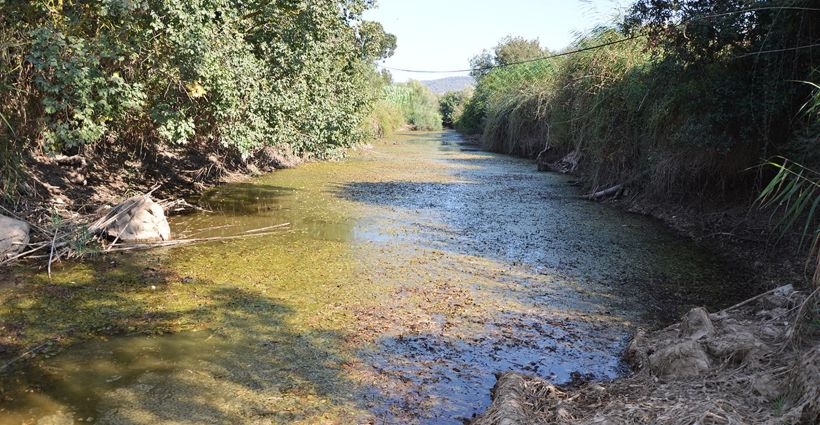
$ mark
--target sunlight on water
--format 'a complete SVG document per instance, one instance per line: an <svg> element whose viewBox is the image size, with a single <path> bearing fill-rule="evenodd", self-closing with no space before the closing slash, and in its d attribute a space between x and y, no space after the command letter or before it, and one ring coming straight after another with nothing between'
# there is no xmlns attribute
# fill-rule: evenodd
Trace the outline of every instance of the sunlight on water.
<svg viewBox="0 0 820 425"><path fill-rule="evenodd" d="M53 282L38 274L20 279L48 291L49 297L6 304L1 312L4 321L26 323L26 331L46 339L58 323L70 348L53 357L41 355L3 379L0 423L175 423L459 423L487 406L496 371L517 370L564 382L575 372L606 380L624 372L618 357L632 329L673 319L693 305L721 303L734 278L707 254L648 220L578 199L566 176L538 173L528 161L479 152L464 146L453 132L404 135L395 141L355 152L346 161L308 164L243 183L219 187L203 195L197 204L213 212L172 218L171 225L178 239L243 235L248 237L133 255L116 255L58 270Z"/></svg>

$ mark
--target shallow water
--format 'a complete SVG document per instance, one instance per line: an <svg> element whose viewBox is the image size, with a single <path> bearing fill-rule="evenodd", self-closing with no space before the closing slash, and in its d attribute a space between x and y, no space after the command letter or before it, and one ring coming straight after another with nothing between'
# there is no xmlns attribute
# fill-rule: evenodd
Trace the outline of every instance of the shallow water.
<svg viewBox="0 0 820 425"><path fill-rule="evenodd" d="M462 144L456 133L402 135L394 142L359 151L340 162L314 163L210 191L198 202L213 212L173 218L171 226L178 237L250 235L246 238L125 256L63 268L54 279L74 288L128 282L133 270L164 274L158 287L142 277L133 279L134 292L103 300L107 309L133 308L132 315L160 315L182 332L161 336L124 336L87 341L4 378L0 423L210 423L460 423L488 406L495 371L518 370L562 382L579 375L608 380L625 371L618 357L636 326L655 326L678 316L694 305L722 305L738 279L709 254L650 220L579 199L569 177L537 172L529 161L480 152ZM256 236L262 228L273 233Z"/></svg>

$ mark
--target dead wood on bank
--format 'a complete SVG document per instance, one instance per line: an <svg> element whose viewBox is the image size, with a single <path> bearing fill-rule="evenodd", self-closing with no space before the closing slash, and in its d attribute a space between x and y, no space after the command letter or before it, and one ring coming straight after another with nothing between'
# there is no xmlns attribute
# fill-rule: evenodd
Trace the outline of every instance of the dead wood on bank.
<svg viewBox="0 0 820 425"><path fill-rule="evenodd" d="M820 424L820 296L816 290L808 294L793 291L787 286L753 298L723 311L707 315L702 309L694 309L681 322L654 332L638 332L624 355L635 371L632 375L609 382L590 382L573 387L557 385L541 378L513 373L500 375L494 391L494 400L488 410L474 421L473 425L555 424Z"/></svg>
<svg viewBox="0 0 820 425"><path fill-rule="evenodd" d="M0 261L0 267L26 259L47 259L46 267L50 278L52 265L62 260L82 258L89 255L146 250L160 248L174 247L198 243L244 239L271 235L291 225L289 222L245 231L238 235L226 236L149 241L124 242L116 235L112 241L105 231L108 225L115 222L127 214L135 203L129 201L134 198L151 195L155 188L145 194L133 197L101 217L75 215L70 218L64 218L54 213L49 224L40 226L25 220L0 205L0 209L7 215L21 221L26 221L31 228L30 243L23 251ZM208 211L194 206L182 199L159 201L164 209L171 208L191 210Z"/></svg>

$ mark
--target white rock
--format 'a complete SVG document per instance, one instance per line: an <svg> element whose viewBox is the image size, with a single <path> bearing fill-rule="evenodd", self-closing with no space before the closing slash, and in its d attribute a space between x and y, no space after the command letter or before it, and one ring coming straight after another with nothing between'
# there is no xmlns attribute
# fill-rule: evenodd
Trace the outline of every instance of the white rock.
<svg viewBox="0 0 820 425"><path fill-rule="evenodd" d="M117 205L103 217L89 227L90 232L103 233L123 241L147 241L170 240L171 236L169 226L162 207L147 196L137 195Z"/></svg>
<svg viewBox="0 0 820 425"><path fill-rule="evenodd" d="M689 311L682 322L680 330L681 336L694 340L698 340L706 336L710 336L714 334L714 327L705 309L701 308L694 308Z"/></svg>
<svg viewBox="0 0 820 425"><path fill-rule="evenodd" d="M30 227L26 222L12 218L0 215L0 260L8 258L22 251L29 244L29 235Z"/></svg>

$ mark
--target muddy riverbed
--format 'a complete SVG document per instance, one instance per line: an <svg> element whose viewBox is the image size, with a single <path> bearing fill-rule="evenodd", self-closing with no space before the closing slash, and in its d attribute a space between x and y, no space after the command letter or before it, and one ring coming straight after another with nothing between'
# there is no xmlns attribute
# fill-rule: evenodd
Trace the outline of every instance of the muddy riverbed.
<svg viewBox="0 0 820 425"><path fill-rule="evenodd" d="M587 377L607 380L625 372L618 357L635 327L651 327L675 319L694 305L720 306L737 300L725 297L746 277L650 220L579 199L570 177L536 172L531 162L477 151L451 132L403 135L388 143L357 151L344 161L312 164L268 175L247 183L223 186L204 195L197 203L213 212L173 218L171 225L177 237L250 235L246 238L139 254L116 255L58 268L52 278L21 270L7 277L0 316L4 332L21 332L47 339L55 332L95 334L53 355L41 355L3 374L0 424L37 423L381 423L459 424L487 408L496 372L510 370L532 374L558 382ZM253 238L257 230L281 225L274 234ZM38 290L37 300L14 295ZM82 318L111 326L85 325Z"/></svg>

